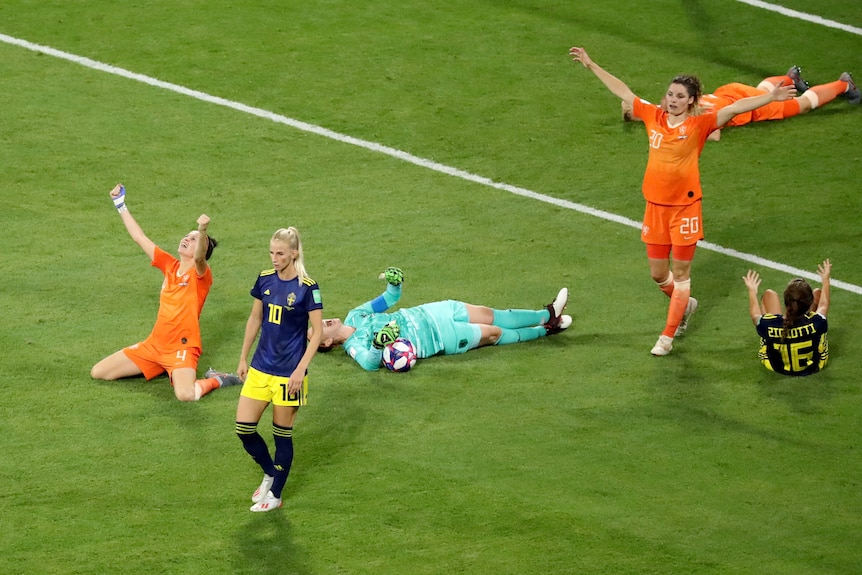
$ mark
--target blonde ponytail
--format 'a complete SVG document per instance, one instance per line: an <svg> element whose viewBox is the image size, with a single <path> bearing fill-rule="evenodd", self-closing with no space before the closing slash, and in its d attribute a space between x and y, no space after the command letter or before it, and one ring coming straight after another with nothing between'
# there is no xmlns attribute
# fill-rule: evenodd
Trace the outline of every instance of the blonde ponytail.
<svg viewBox="0 0 862 575"><path fill-rule="evenodd" d="M296 250L298 256L292 261L298 275L299 282L309 278L305 268L304 261L303 251L300 233L296 228L292 227L278 229L272 236L271 241L277 241L285 243L291 250Z"/></svg>

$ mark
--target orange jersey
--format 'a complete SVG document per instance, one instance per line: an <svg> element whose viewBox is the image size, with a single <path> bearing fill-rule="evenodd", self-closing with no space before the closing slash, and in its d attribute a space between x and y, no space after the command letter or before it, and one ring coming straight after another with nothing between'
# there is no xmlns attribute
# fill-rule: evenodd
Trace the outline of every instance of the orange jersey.
<svg viewBox="0 0 862 575"><path fill-rule="evenodd" d="M715 114L690 115L680 124L671 128L668 123L668 114L659 107L636 97L633 106L633 115L641 119L645 124L650 144L648 161L642 187L643 193L647 201L661 205L689 205L701 199L702 193L699 172L698 159L709 134L717 129Z"/></svg>
<svg viewBox="0 0 862 575"><path fill-rule="evenodd" d="M183 275L177 275L181 262L156 246L152 266L160 269L165 277L161 288L159 310L155 325L148 339L156 345L173 348L188 347L202 348L201 342L199 318L213 280L211 270L208 265L203 277L198 277L194 267Z"/></svg>

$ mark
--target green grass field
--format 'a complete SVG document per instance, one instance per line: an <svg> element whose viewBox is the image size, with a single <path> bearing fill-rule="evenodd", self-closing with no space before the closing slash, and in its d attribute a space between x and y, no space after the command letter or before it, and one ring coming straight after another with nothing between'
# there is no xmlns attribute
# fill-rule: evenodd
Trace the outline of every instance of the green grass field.
<svg viewBox="0 0 862 575"><path fill-rule="evenodd" d="M862 109L840 100L800 118L730 130L701 157L707 241L810 273L829 256L835 281L830 312L830 366L822 374L798 380L769 374L759 366L742 277L752 263L702 248L693 263L693 293L702 303L686 336L665 359L648 354L664 324L667 301L652 284L637 229L134 80L1 42L0 71L4 82L0 147L0 316L0 417L0 572L12 574L614 574L862 574L862 459L860 455L862 278L859 183ZM639 221L646 141L641 127L621 124L618 103L593 76L567 58L570 45L585 45L594 59L646 98L658 99L675 73L697 72L709 90L733 80L753 84L798 63L811 83L829 82L847 69L862 78L862 37L727 0L586 3L545 0L446 2L149 1L128 3L8 0L0 4L0 33L381 145L510 186ZM195 404L177 403L166 379L93 382L88 371L101 358L146 336L155 317L161 277L126 233L107 196L118 180L127 185L129 206L151 239L170 252L204 212L220 245L211 261L216 281L201 318L205 345L201 366L235 370L256 273L269 266L268 239L276 228L294 224L303 232L307 267L323 289L326 316L343 315L383 289L376 275L389 264L401 266L407 277L403 306L450 298L501 308L542 306L568 285L574 326L559 337L420 362L411 374L365 373L340 351L314 358L310 402L296 420L296 455L282 511L256 515L247 511L260 474L233 433L238 388L217 391ZM820 0L817 15L862 28L858 2ZM792 275L763 265L764 286L781 290ZM780 0L786 7L810 12L807 1Z"/></svg>

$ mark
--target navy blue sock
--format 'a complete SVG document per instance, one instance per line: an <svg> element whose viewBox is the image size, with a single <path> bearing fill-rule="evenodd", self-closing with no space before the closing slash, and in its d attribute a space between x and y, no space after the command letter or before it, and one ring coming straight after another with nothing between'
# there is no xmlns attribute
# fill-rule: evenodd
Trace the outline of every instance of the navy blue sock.
<svg viewBox="0 0 862 575"><path fill-rule="evenodd" d="M236 422L235 427L236 433L241 441L245 450L261 468L266 475L274 476L276 472L273 460L270 454L266 443L257 431L257 422L251 423Z"/></svg>
<svg viewBox="0 0 862 575"><path fill-rule="evenodd" d="M272 427L275 444L275 460L274 458L275 478L273 484L270 490L275 497L280 498L289 474L293 459L294 453L293 439L292 438L293 428L279 426L273 423Z"/></svg>

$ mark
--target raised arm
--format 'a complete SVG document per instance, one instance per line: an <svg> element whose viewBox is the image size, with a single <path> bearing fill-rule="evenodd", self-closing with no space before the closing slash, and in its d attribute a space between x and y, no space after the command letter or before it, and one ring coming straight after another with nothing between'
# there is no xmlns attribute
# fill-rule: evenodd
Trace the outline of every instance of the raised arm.
<svg viewBox="0 0 862 575"><path fill-rule="evenodd" d="M733 103L718 110L716 114L717 124L720 127L727 123L736 115L753 110L774 101L784 101L795 97L796 93L796 89L792 84L785 86L782 81L774 90L761 95L740 99Z"/></svg>
<svg viewBox="0 0 862 575"><path fill-rule="evenodd" d="M761 281L757 272L751 270L742 278L748 290L749 308L749 313L753 323L756 325L762 315L757 293Z"/></svg>
<svg viewBox="0 0 862 575"><path fill-rule="evenodd" d="M631 106L636 96L625 83L602 68L591 59L583 47L573 47L568 51L574 61L583 63L584 67L593 72L595 76L599 78L608 89L612 93Z"/></svg>
<svg viewBox="0 0 862 575"><path fill-rule="evenodd" d="M388 282L386 289L381 295L357 308L357 309L374 313L379 313L384 312L393 306L400 300L404 276L402 270L396 267L389 267L379 275L379 279L384 279Z"/></svg>
<svg viewBox="0 0 862 575"><path fill-rule="evenodd" d="M112 199L130 236L143 250L152 261L155 251L155 245L144 233L142 229L130 213L125 203L126 192L123 184L117 184L110 193Z"/></svg>
<svg viewBox="0 0 862 575"><path fill-rule="evenodd" d="M830 260L827 259L818 266L818 274L820 275L822 284L820 296L816 312L825 317L827 316L830 300L830 286L831 264Z"/></svg>
<svg viewBox="0 0 862 575"><path fill-rule="evenodd" d="M378 277L387 281L386 290L379 296L353 309L348 315L348 320L356 314L362 315L381 314L396 304L401 298L404 276L401 269L394 267L389 267ZM365 370L372 371L379 369L382 353L382 347L377 347L374 341L379 332L371 331L370 326L355 331L344 343L345 351L352 358Z"/></svg>
<svg viewBox="0 0 862 575"><path fill-rule="evenodd" d="M209 239L207 235L207 228L210 221L210 217L203 213L197 220L199 236L196 245L194 255L194 260L197 274L199 277L205 274L207 267L206 255L209 243Z"/></svg>

